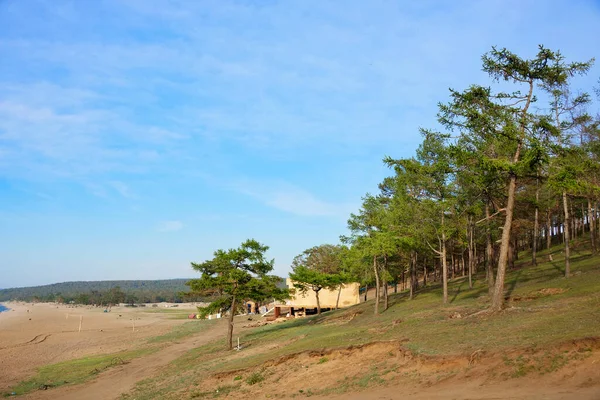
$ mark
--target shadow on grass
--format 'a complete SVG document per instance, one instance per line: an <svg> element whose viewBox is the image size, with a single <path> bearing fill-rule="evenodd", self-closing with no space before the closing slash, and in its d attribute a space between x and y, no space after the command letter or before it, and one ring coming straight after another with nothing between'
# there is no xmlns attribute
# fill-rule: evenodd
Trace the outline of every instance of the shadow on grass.
<svg viewBox="0 0 600 400"><path fill-rule="evenodd" d="M508 290L507 290L506 294L506 298L510 298L515 289L516 286L522 273L522 270L518 270L517 275L510 281Z"/></svg>
<svg viewBox="0 0 600 400"><path fill-rule="evenodd" d="M580 255L573 257L570 258L571 262L584 261L582 260L591 259L593 256L593 254L589 253L583 253L585 254L578 253L582 255Z"/></svg>
<svg viewBox="0 0 600 400"><path fill-rule="evenodd" d="M462 287L465 283L465 281L462 281L455 292L453 297L450 302L450 303L454 303L455 300L460 293L461 293Z"/></svg>
<svg viewBox="0 0 600 400"><path fill-rule="evenodd" d="M564 274L564 270L558 263L558 262L553 261L550 263L553 267L553 268L561 274Z"/></svg>

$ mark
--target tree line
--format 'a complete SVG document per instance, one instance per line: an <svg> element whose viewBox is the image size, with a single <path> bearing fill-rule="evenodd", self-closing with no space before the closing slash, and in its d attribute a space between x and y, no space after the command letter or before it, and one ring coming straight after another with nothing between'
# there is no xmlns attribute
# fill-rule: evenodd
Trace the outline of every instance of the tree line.
<svg viewBox="0 0 600 400"><path fill-rule="evenodd" d="M538 250L564 242L564 277L569 278L572 240L578 236L588 236L594 253L598 251L600 184L600 116L590 114L591 94L572 88L573 77L589 73L594 61L568 62L560 52L540 46L534 58L523 58L506 49L493 48L482 57L482 69L490 76L489 86L474 85L462 90L450 90L450 101L438 104L439 129L421 129L422 141L413 157L397 159L385 156L384 162L394 173L378 184L378 192L364 196L361 208L348 219L349 234L341 236L341 244L314 246L294 259L291 276L297 291L313 291L317 299L321 289L340 290L346 282L355 281L375 289L374 313L387 309L389 287L408 291L412 300L420 287L435 281L442 285L442 303L448 303L448 279L466 275L471 289L476 272L484 272L488 288L490 313L502 310L505 297L504 283L507 269L512 268L521 250L531 250L531 264L538 264ZM193 290L212 290L220 300L214 303L217 308L235 310L235 301L287 295L270 283L260 283L273 266L261 258L268 247L252 241L247 243L258 253L217 252L214 259L193 267L203 275L191 284ZM230 333L234 322L231 312Z"/></svg>
<svg viewBox="0 0 600 400"><path fill-rule="evenodd" d="M202 296L187 294L186 279L171 279L167 280L130 280L108 281L83 281L67 282L41 286L5 289L0 290L0 301L18 300L23 301L71 303L90 305L95 304L140 303L171 302L178 303L188 301L203 301Z"/></svg>
<svg viewBox="0 0 600 400"><path fill-rule="evenodd" d="M538 249L564 242L564 275L568 278L570 274L571 242L575 236L588 236L594 253L598 250L598 213L600 192L600 117L590 115L591 95L572 88L572 77L587 74L595 61L567 62L562 53L540 46L534 58L524 59L506 49L493 48L482 57L482 68L490 76L490 86L473 85L461 91L450 89L450 102L438 104L439 130L421 129L422 141L413 157L398 159L385 157L384 162L394 173L379 184L377 193L366 195L359 211L350 215L348 222L349 234L341 237L341 245L321 245L308 250L293 263L291 276L302 290L312 288L317 296L321 288L335 289L351 280L375 287L374 313L380 313L380 297L387 310L389 285L408 290L411 300L420 286L432 281L441 281L443 304L448 303L448 280L458 275L467 276L472 289L474 274L484 270L492 312L502 310L505 295L504 284L506 271L513 266L521 250L531 249L533 266L538 262ZM324 252L338 261L320 262Z"/></svg>

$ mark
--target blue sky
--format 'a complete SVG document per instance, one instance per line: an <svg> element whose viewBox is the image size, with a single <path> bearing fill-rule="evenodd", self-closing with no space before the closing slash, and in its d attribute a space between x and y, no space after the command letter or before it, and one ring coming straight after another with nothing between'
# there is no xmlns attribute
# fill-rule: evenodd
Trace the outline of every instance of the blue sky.
<svg viewBox="0 0 600 400"><path fill-rule="evenodd" d="M250 236L270 246L278 274L286 275L292 258L310 246L336 242L345 231L347 217L388 173L381 162L382 156L411 157L419 142L418 127L435 127L436 103L447 100L447 89L488 82L480 69L480 56L496 44L525 56L533 56L539 43L562 51L571 61L600 56L600 4L596 1L336 1L288 1L28 0L0 0L0 288L74 280L174 278L195 276L188 263L210 258L214 249L234 247ZM597 66L576 84L589 89L600 74Z"/></svg>

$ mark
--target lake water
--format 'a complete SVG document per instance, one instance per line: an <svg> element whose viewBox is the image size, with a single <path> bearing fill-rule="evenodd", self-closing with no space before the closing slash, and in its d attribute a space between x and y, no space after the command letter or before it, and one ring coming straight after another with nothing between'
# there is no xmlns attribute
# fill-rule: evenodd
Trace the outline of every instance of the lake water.
<svg viewBox="0 0 600 400"><path fill-rule="evenodd" d="M10 310L8 308L1 304L0 305L0 312L6 311Z"/></svg>

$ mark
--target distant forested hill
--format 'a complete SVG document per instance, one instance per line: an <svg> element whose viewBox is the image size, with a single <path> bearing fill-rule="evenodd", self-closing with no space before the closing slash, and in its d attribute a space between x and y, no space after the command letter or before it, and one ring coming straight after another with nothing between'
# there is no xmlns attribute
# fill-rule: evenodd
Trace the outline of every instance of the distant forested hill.
<svg viewBox="0 0 600 400"><path fill-rule="evenodd" d="M41 286L4 289L0 290L0 301L16 300L31 301L52 301L69 302L73 301L77 303L88 304L114 303L121 302L159 302L164 301L171 302L194 301L201 301L201 298L184 296L181 294L189 291L189 287L184 284L190 279L171 279L167 280L132 280L110 281L79 281L59 283Z"/></svg>

